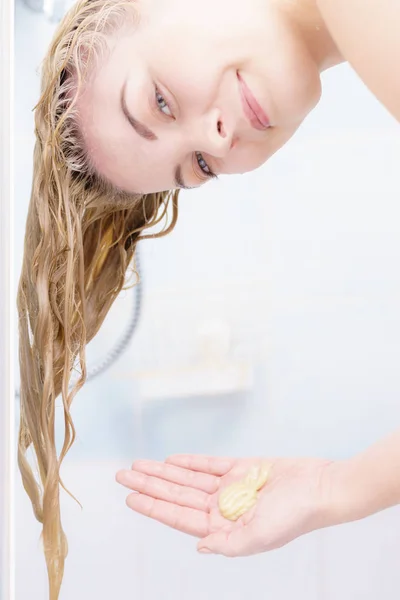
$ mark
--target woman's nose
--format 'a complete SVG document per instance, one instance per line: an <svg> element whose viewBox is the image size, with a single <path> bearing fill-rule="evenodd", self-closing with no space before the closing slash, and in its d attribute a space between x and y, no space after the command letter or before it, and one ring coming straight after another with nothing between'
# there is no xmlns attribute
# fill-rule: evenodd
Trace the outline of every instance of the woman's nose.
<svg viewBox="0 0 400 600"><path fill-rule="evenodd" d="M215 110L205 115L204 119L200 119L196 125L196 149L201 152L204 152L218 158L224 158L230 150L233 144L233 132L229 128L220 111Z"/></svg>

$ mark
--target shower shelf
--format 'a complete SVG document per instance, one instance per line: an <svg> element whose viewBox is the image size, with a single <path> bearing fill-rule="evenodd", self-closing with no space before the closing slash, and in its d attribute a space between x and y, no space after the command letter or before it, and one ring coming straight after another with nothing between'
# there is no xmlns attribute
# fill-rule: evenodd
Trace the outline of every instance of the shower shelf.
<svg viewBox="0 0 400 600"><path fill-rule="evenodd" d="M131 373L121 372L123 373L114 372L113 376L119 379L130 379L138 384L140 397L143 402L171 399L221 395L250 391L253 386L253 368L251 364L246 362L232 362L219 365L203 363L194 366L173 369L153 370Z"/></svg>

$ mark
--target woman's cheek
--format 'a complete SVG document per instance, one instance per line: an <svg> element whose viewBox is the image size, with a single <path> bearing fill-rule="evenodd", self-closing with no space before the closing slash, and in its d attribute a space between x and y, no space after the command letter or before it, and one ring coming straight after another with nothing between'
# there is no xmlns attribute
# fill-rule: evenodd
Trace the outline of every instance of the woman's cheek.
<svg viewBox="0 0 400 600"><path fill-rule="evenodd" d="M268 143L266 142L261 146L256 149L253 145L249 145L237 150L236 155L233 154L226 166L226 172L230 174L242 174L258 168L270 157L271 153L268 147Z"/></svg>

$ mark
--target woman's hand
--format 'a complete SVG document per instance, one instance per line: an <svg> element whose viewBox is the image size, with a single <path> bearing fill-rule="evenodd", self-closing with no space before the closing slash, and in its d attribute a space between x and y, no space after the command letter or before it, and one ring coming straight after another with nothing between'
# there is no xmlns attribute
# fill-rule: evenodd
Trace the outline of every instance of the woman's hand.
<svg viewBox="0 0 400 600"><path fill-rule="evenodd" d="M131 469L117 472L117 482L135 491L127 497L127 505L133 510L183 532L201 538L198 547L199 552L221 554L232 557L256 554L277 548L304 534L329 524L329 472L330 462L317 459L273 459L265 461L271 466L267 483L259 493L257 504L235 522L226 519L219 513L218 498L222 489L246 476L251 466L261 464L261 459L241 459L219 458L190 455L177 455L169 458L164 462L136 460Z"/></svg>

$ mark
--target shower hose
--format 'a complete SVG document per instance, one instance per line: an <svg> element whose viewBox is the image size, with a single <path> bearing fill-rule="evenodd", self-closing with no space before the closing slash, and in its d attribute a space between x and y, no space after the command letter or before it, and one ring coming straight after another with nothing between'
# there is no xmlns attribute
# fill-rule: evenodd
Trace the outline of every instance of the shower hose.
<svg viewBox="0 0 400 600"><path fill-rule="evenodd" d="M135 268L138 278L138 282L132 290L134 297L132 305L132 309L126 329L121 338L109 352L91 368L88 369L87 373L86 382L90 381L106 371L124 352L131 341L140 319L142 304L143 287L140 263L140 253L138 248L136 248L135 259ZM20 394L20 388L15 389L15 397L18 398Z"/></svg>

